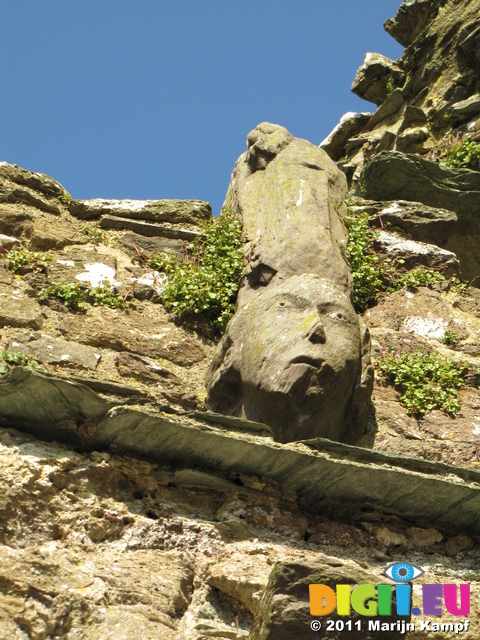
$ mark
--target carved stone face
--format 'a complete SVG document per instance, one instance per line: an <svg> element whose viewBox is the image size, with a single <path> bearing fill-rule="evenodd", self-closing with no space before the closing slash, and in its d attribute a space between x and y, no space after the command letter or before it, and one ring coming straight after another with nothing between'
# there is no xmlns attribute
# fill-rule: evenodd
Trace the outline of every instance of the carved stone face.
<svg viewBox="0 0 480 640"><path fill-rule="evenodd" d="M349 300L340 288L313 273L292 277L279 285L262 289L236 314L228 332L232 340L217 374L237 386L238 414L249 419L266 423L273 427L278 439L283 441L323 437L338 439L339 424L343 424L347 405L351 399L361 366L361 332L358 318ZM215 362L212 371L213 392L215 393ZM221 380L217 377L217 391L221 391ZM233 398L234 390L230 383L228 392Z"/></svg>
<svg viewBox="0 0 480 640"><path fill-rule="evenodd" d="M345 256L346 237L342 217L346 212L344 201L348 190L345 177L323 150L304 140L293 138L285 128L263 122L247 137L248 150L235 165L225 203L242 222L244 238L249 242L245 253L246 275L238 294L236 311L216 351L207 376L208 400L213 410L270 425L276 440L284 442L322 437L337 441L356 442L365 432L369 404L373 383L368 332L351 305L352 277Z"/></svg>
<svg viewBox="0 0 480 640"><path fill-rule="evenodd" d="M244 334L241 356L242 369L248 376L248 381L256 384L268 377L270 390L291 393L301 381L313 378L317 379L347 378L351 384L353 378L349 371L358 358L359 346L359 333L358 320L350 302L343 293L324 280L314 276L306 277L295 276L280 286L266 290L255 297L241 314L246 316L250 331Z"/></svg>

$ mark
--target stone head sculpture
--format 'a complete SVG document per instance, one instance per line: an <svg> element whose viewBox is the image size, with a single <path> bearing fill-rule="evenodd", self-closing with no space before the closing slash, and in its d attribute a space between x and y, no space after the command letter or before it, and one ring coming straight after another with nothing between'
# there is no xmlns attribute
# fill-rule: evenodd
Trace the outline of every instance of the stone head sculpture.
<svg viewBox="0 0 480 640"><path fill-rule="evenodd" d="M226 202L243 222L244 233L249 243L247 277L239 293L236 312L219 345L207 376L210 405L217 411L268 424L272 429L276 439L283 442L323 437L352 443L364 433L373 378L368 332L351 304L351 277L344 256L345 237L341 217L346 188L345 178L323 151L305 141L293 138L284 128L264 123L248 135L249 150L236 163Z"/></svg>

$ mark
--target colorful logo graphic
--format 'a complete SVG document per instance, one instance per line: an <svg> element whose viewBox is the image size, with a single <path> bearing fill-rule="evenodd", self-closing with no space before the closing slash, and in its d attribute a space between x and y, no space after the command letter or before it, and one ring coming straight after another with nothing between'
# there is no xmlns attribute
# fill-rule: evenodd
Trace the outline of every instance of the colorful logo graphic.
<svg viewBox="0 0 480 640"><path fill-rule="evenodd" d="M338 616L351 616L352 610L360 616L392 616L393 603L395 594L395 612L397 616L423 615L428 616L440 616L444 613L443 604L448 613L454 616L468 616L470 612L470 584L422 584L422 609L415 607L411 609L412 587L409 583L425 573L421 568L407 562L398 562L390 565L384 570L384 575L397 584L363 584L353 587L349 584L337 584L335 590L324 584L309 584L311 615L318 617L330 615L336 610Z"/></svg>

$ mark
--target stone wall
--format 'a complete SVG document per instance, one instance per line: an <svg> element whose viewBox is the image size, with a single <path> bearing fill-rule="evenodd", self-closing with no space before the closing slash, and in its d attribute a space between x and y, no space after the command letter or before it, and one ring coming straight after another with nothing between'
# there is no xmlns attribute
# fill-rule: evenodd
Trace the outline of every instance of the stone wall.
<svg viewBox="0 0 480 640"><path fill-rule="evenodd" d="M479 576L480 350L479 174L467 169L443 169L426 158L434 140L450 131L475 133L479 115L478 0L406 0L385 27L407 50L398 62L368 54L355 80L353 89L379 107L375 113L347 114L324 147L350 180L350 211L368 212L372 229L380 229L373 246L379 258L404 259L405 268L432 267L446 276L433 287L409 287L378 298L361 316L371 336L373 362L377 368L365 433L355 447L316 438L281 445L268 425L210 411L204 379L220 339L207 323L180 324L162 307L163 276L145 265L145 257L158 250L183 258L184 243L198 236L212 213L208 204L198 201L72 201L67 191L52 178L5 163L0 164L0 352L0 465L2 469L0 508L0 638L75 640L90 638L206 640L210 638L264 640L337 636L311 631L307 585L314 580L332 584L382 583L385 567L399 560L414 563L426 572L413 586L413 606L421 606L421 583L471 583L470 629L461 633L463 640L477 640L480 626ZM434 350L462 361L468 375L457 395L462 409L454 416L433 410L420 417L407 414L397 391L377 369L386 353ZM89 304L77 311L58 300L41 300L41 289L70 282L91 289L108 281L111 292L129 304L114 308ZM416 631L381 633L379 637L454 638L453 632L419 629L424 616L411 616ZM8 253L19 249L45 253L13 268ZM272 155L259 144L250 161L262 172ZM343 196L336 204L340 235L345 233ZM454 273L467 281L459 288L451 278ZM457 622L454 616L443 615L441 622Z"/></svg>

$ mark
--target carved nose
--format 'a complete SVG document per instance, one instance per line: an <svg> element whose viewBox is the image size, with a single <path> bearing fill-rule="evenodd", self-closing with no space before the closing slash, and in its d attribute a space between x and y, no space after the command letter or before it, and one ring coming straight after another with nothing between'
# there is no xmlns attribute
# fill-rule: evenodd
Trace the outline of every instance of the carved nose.
<svg viewBox="0 0 480 640"><path fill-rule="evenodd" d="M312 324L307 333L308 340L315 344L320 343L326 343L326 336L324 328L322 323L319 318Z"/></svg>

